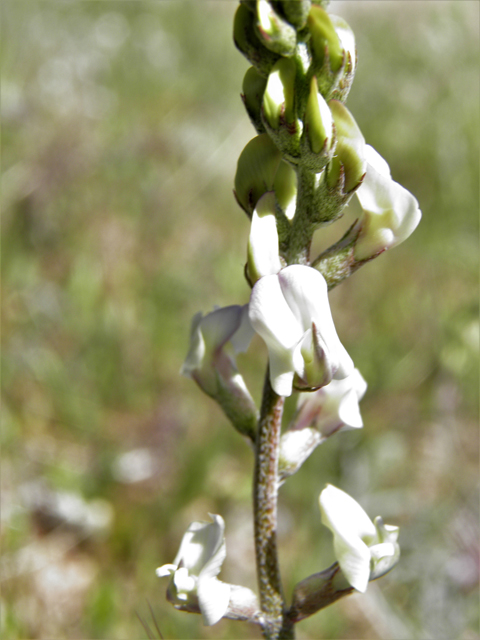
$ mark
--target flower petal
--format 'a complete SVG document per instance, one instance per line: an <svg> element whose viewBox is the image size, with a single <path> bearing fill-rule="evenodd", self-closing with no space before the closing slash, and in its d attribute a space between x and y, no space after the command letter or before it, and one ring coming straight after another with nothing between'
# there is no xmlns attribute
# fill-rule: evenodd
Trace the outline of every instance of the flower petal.
<svg viewBox="0 0 480 640"><path fill-rule="evenodd" d="M224 615L228 608L230 597L231 586L215 578L205 579L200 578L198 582L197 590L200 609L202 613L204 624L208 626L216 624Z"/></svg>
<svg viewBox="0 0 480 640"><path fill-rule="evenodd" d="M334 538L334 545L335 555L342 571L349 582L357 591L366 592L370 573L370 557L369 545L377 541L377 534L375 526L361 506L347 494L331 485L327 485L320 495L319 500L322 519L322 523L332 531Z"/></svg>
<svg viewBox="0 0 480 640"><path fill-rule="evenodd" d="M293 358L293 349L302 338L304 332L300 324L288 305L282 292L277 275L271 275L259 279L252 290L249 307L249 315L252 326L265 342L269 352L271 385L277 394L287 396L291 395L294 372Z"/></svg>
<svg viewBox="0 0 480 640"><path fill-rule="evenodd" d="M252 217L248 248L248 274L252 283L256 282L261 277L278 273L282 267L279 256L279 242L275 214L275 192L266 192L259 200L253 213Z"/></svg>
<svg viewBox="0 0 480 640"><path fill-rule="evenodd" d="M417 200L407 189L391 179L388 164L376 151L367 145L369 159L365 179L356 193L363 211L361 232L355 247L355 259L362 260L373 257L382 251L398 245L410 236L420 222L421 214Z"/></svg>

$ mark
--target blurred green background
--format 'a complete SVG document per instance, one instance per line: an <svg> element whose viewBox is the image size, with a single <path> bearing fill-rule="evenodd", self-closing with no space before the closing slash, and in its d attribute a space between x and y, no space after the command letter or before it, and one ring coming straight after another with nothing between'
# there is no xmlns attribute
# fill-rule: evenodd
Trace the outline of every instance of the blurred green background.
<svg viewBox="0 0 480 640"><path fill-rule="evenodd" d="M213 512L226 519L228 556L220 578L254 588L251 506L252 453L211 400L178 373L187 350L190 320L196 311L248 301L249 290L242 276L249 223L234 201L232 189L237 157L254 133L239 98L246 63L231 41L235 1L6 1L2 4L3 230L3 339L1 631L6 638L146 639L138 615L153 628L152 611L164 638L259 638L258 629L224 621L205 629L198 616L177 612L165 600L166 581L155 578L155 567L173 560L185 527ZM280 551L286 594L297 581L333 562L330 533L321 525L316 498L327 481L348 491L371 514L401 527L402 562L391 574L370 586L367 594L350 596L297 626L299 638L425 639L478 639L479 522L478 517L478 259L479 3L475 1L332 2L331 11L344 17L356 32L359 66L348 104L368 141L389 161L393 177L416 195L423 211L423 221L410 240L362 269L330 295L338 334L370 385L362 406L365 429L331 437L280 490ZM256 399L265 364L265 350L259 341L238 361ZM321 246L338 239L355 210L318 239Z"/></svg>

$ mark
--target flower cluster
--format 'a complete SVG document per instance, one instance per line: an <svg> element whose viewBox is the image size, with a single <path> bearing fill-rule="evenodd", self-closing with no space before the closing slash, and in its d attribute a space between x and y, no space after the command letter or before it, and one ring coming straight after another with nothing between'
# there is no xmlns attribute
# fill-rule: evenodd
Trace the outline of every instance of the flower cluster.
<svg viewBox="0 0 480 640"><path fill-rule="evenodd" d="M247 349L254 334L262 339L268 352L269 389L278 399L299 392L296 412L288 429L278 439L276 481L279 485L296 472L316 447L336 432L363 427L359 404L368 386L338 336L329 303L328 290L365 263L408 238L420 221L421 213L416 198L392 178L388 164L366 141L345 103L354 77L357 61L354 33L341 17L327 13L322 3L309 0L241 0L234 21L234 42L252 65L244 76L242 100L257 134L246 146L239 158L234 182L236 199L250 221L244 274L252 290L247 304L216 309L207 315L197 314L192 323L190 350L181 371L219 404L236 429L258 447L259 413L235 362L235 355ZM364 592L369 582L393 568L399 558L398 528L384 524L379 516L372 522L360 506L344 492L330 485L320 495L321 520L332 532L335 553L343 579L356 590ZM187 530L174 563L157 569L158 576L171 576L168 597L178 607L201 612L206 624L214 624L231 610L235 588L216 579L225 555L223 518L215 515L212 523L194 522ZM338 218L355 194L363 211L345 237L326 252L330 260L309 257L313 232ZM334 593L330 582L324 593Z"/></svg>

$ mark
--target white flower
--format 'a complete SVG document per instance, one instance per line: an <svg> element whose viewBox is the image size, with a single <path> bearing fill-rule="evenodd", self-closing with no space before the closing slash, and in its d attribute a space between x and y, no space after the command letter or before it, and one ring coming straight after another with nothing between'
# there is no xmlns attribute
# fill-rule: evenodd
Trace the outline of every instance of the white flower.
<svg viewBox="0 0 480 640"><path fill-rule="evenodd" d="M377 517L373 523L366 513L356 501L347 494L331 485L327 485L320 495L319 501L322 518L322 523L332 531L334 538L334 551L339 565L347 581L358 591L365 592L369 581L379 577L391 569L398 562L400 551L398 543L398 527L383 524L382 518Z"/></svg>
<svg viewBox="0 0 480 640"><path fill-rule="evenodd" d="M362 260L370 258L385 250L398 245L410 236L420 222L421 214L417 200L410 192L391 178L389 166L385 160L370 146L366 145L365 150L367 165L366 175L362 183L356 192L363 212L360 222L362 226L360 234L355 247L355 260Z"/></svg>
<svg viewBox="0 0 480 640"><path fill-rule="evenodd" d="M329 383L332 378L343 379L353 371L353 362L338 338L333 322L328 299L327 286L324 277L313 268L301 265L291 265L278 273L260 278L253 287L249 307L249 315L252 326L266 343L269 353L271 386L276 393L283 396L291 396L293 383L302 388L317 388Z"/></svg>
<svg viewBox="0 0 480 640"><path fill-rule="evenodd" d="M367 384L357 368L345 378L340 380L333 380L327 385L314 392L299 394L297 405L297 413L292 431L302 430L307 427L314 428L326 437L341 429L350 429L363 427L359 404L367 389Z"/></svg>
<svg viewBox="0 0 480 640"><path fill-rule="evenodd" d="M179 605L198 604L204 621L204 625L212 625L218 622L226 613L229 603L231 586L216 579L226 555L226 548L224 536L224 522L222 516L209 514L214 522L192 522L184 535L178 552L173 564L167 564L160 567L155 571L158 577L172 576L168 589L168 594L173 603Z"/></svg>
<svg viewBox="0 0 480 640"><path fill-rule="evenodd" d="M181 373L195 380L205 393L216 400L237 429L246 436L253 437L257 420L257 410L243 379L236 366L234 354L246 350L255 332L249 322L247 305L243 306L235 305L217 309L205 316L199 313L193 318L191 332L190 348Z"/></svg>
<svg viewBox="0 0 480 640"><path fill-rule="evenodd" d="M314 392L299 393L297 405L297 412L289 429L281 436L279 470L281 480L297 471L318 445L322 444L331 435L342 430L363 427L363 421L360 413L359 402L366 391L367 385L357 368L350 375L341 380L333 380L327 385Z"/></svg>

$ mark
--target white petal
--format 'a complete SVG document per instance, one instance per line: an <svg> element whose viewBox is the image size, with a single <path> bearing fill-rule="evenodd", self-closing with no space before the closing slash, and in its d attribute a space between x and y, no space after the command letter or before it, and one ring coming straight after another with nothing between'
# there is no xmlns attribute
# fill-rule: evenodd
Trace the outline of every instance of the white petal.
<svg viewBox="0 0 480 640"><path fill-rule="evenodd" d="M239 327L230 340L233 348L236 353L244 353L248 348L255 332L250 322L248 314L248 305L241 306L241 318Z"/></svg>
<svg viewBox="0 0 480 640"><path fill-rule="evenodd" d="M367 144L365 147L365 154L368 164L372 166L377 172L384 176L389 177L391 176L390 168L387 162L372 146Z"/></svg>
<svg viewBox="0 0 480 640"><path fill-rule="evenodd" d="M356 501L347 494L331 485L327 485L320 495L319 501L322 518L322 523L332 531L334 538L334 545L335 555L345 577L354 588L362 592L366 591L370 572L370 553L368 545L376 542L376 527L365 512Z"/></svg>
<svg viewBox="0 0 480 640"><path fill-rule="evenodd" d="M363 539L369 544L377 541L377 532L374 524L363 509L353 498L343 491L331 485L327 484L326 488L322 492L319 499L322 516L322 522L334 532L342 533L342 535L351 534Z"/></svg>
<svg viewBox="0 0 480 640"><path fill-rule="evenodd" d="M230 592L231 588L229 584L224 583L215 578L200 580L198 583L197 591L200 609L202 613L204 624L208 626L216 624L224 615L228 608L230 597Z"/></svg>
<svg viewBox="0 0 480 640"><path fill-rule="evenodd" d="M267 192L260 198L252 215L251 226L248 247L248 272L252 281L256 281L261 277L278 273L282 266L279 257L279 242L275 214L275 196L274 192Z"/></svg>
<svg viewBox="0 0 480 640"><path fill-rule="evenodd" d="M338 534L334 536L334 551L339 565L348 582L358 591L363 593L367 590L370 573L370 551L367 545L359 538L345 538Z"/></svg>
<svg viewBox="0 0 480 640"><path fill-rule="evenodd" d="M262 277L253 287L249 307L249 315L252 326L265 342L269 351L270 371L270 378L272 386L277 394L285 396L291 395L294 372L293 357L293 351L297 343L302 339L304 331L289 307L282 292L277 275Z"/></svg>
<svg viewBox="0 0 480 640"><path fill-rule="evenodd" d="M221 564L225 558L224 529L224 524L223 519L219 516L212 516L214 523L200 522L192 522L182 540L178 554L174 561L174 564L183 566L193 575L198 576L208 566L207 574L211 576L218 574Z"/></svg>
<svg viewBox="0 0 480 640"><path fill-rule="evenodd" d="M197 581L195 577L189 574L188 570L184 567L181 567L174 573L173 578L173 582L175 586L176 590L177 598L180 600L188 600L188 594L196 590Z"/></svg>
<svg viewBox="0 0 480 640"><path fill-rule="evenodd" d="M386 162L370 147L370 159L373 163L368 162L366 177L356 193L363 210L361 233L355 248L355 259L362 260L371 257L384 250L398 245L410 236L420 222L421 214L417 200L407 189L391 179Z"/></svg>
<svg viewBox="0 0 480 640"><path fill-rule="evenodd" d="M304 332L310 330L313 321L327 348L335 378L340 379L345 377L353 371L354 367L353 361L341 343L336 332L331 313L326 282L323 276L313 268L301 265L292 265L282 270L278 276L283 293L291 310L303 327Z"/></svg>
<svg viewBox="0 0 480 640"><path fill-rule="evenodd" d="M359 428L363 427L363 422L361 414L357 395L354 389L350 389L343 397L340 402L338 415L341 422L345 425L351 428Z"/></svg>
<svg viewBox="0 0 480 640"><path fill-rule="evenodd" d="M166 564L156 569L156 575L159 577L165 577L173 575L177 569L177 565L171 564Z"/></svg>

